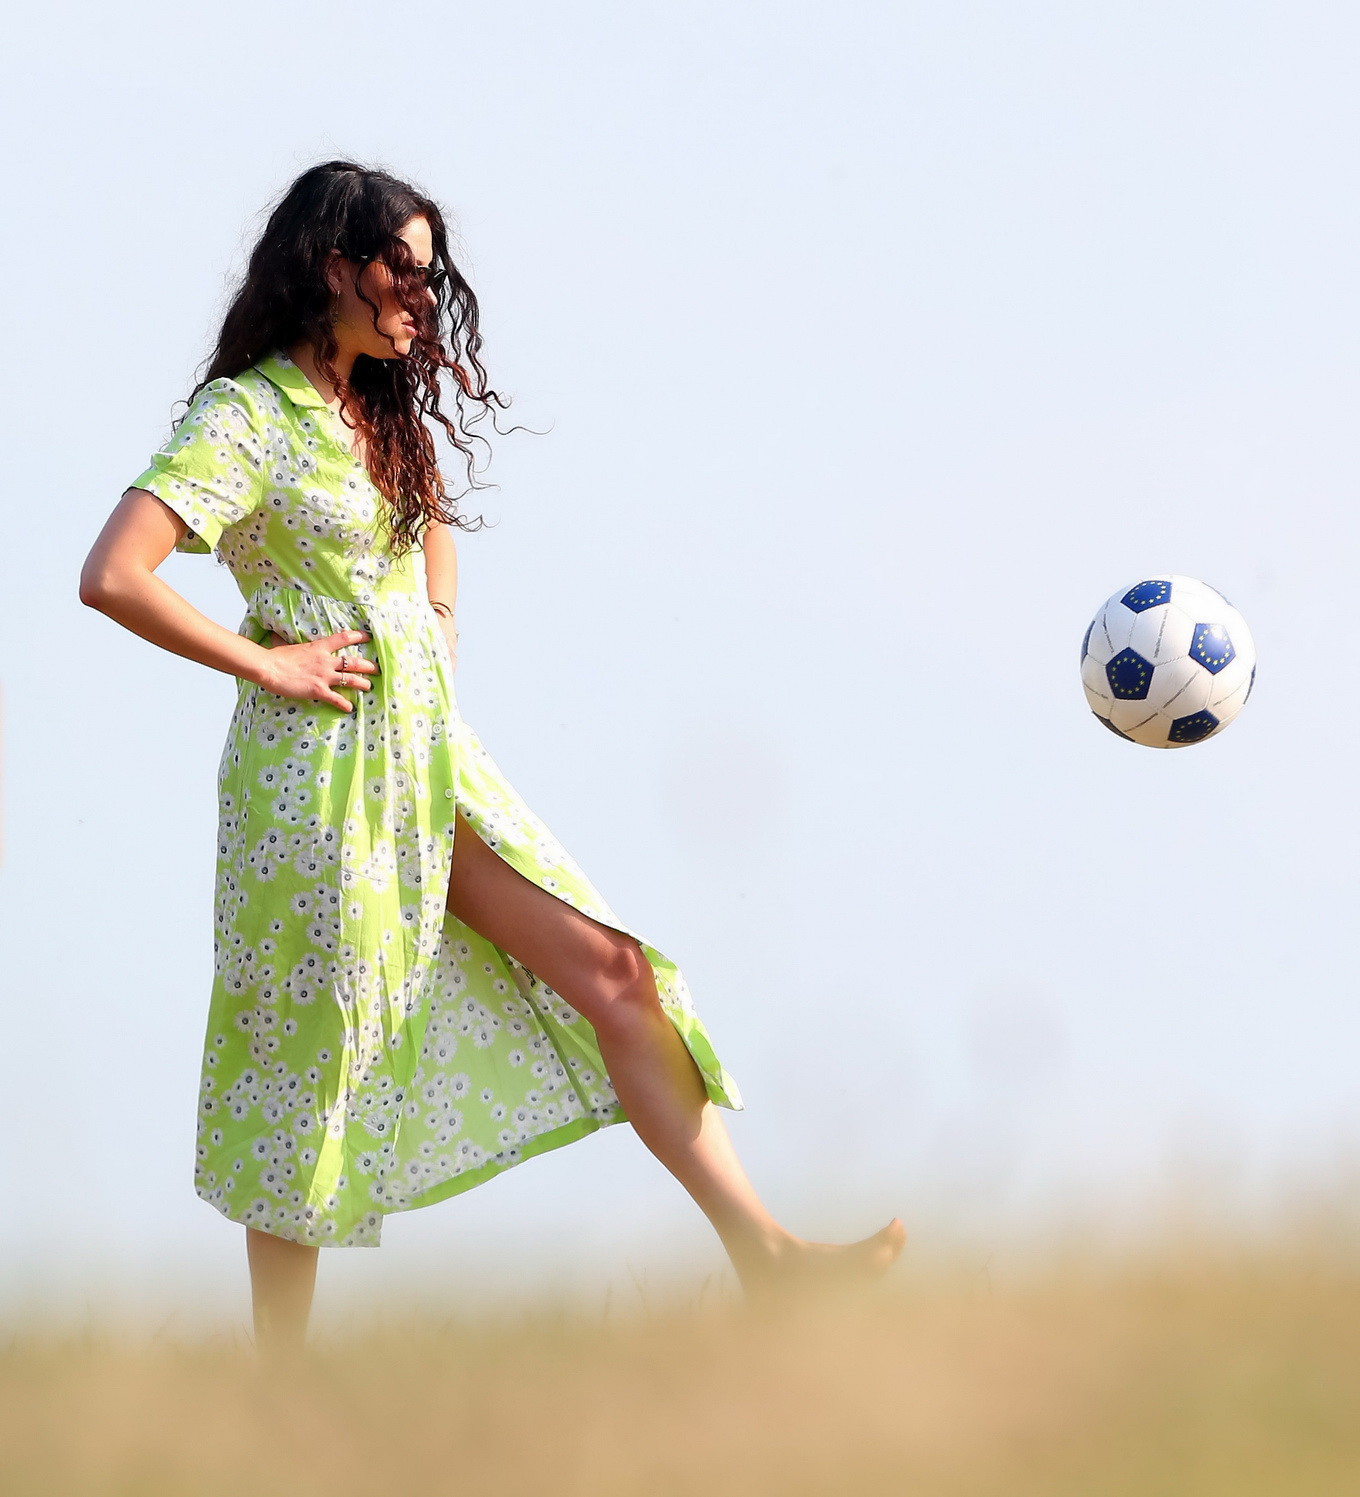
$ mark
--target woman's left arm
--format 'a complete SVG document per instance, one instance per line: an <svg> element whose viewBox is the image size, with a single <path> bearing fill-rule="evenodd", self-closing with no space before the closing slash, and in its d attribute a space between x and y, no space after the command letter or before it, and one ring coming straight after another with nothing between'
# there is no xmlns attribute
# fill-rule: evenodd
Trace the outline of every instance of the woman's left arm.
<svg viewBox="0 0 1360 1497"><path fill-rule="evenodd" d="M453 664L456 668L458 634L453 620L457 589L457 554L451 526L437 523L426 527L423 538L426 590L432 606L438 614Z"/></svg>

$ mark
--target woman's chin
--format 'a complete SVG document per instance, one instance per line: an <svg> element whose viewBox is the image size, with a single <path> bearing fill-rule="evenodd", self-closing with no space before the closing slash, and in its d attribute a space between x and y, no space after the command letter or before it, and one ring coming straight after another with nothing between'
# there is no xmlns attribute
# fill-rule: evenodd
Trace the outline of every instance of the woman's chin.
<svg viewBox="0 0 1360 1497"><path fill-rule="evenodd" d="M378 346L365 350L370 356L381 359L403 358L408 356L415 340L414 336L403 329L392 334Z"/></svg>

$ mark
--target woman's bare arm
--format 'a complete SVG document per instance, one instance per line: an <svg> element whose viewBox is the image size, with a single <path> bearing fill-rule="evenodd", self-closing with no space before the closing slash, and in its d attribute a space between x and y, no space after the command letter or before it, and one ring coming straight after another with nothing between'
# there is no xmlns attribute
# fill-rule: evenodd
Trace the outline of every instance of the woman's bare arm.
<svg viewBox="0 0 1360 1497"><path fill-rule="evenodd" d="M154 573L189 527L169 506L145 490L131 488L125 492L97 538L81 571L79 598L143 638L175 654L254 683L276 694L326 702L350 712L352 703L331 689L339 669L333 651L369 638L362 630L343 631L326 639L269 649L209 619ZM349 667L351 685L360 674L371 674L377 667L358 658Z"/></svg>
<svg viewBox="0 0 1360 1497"><path fill-rule="evenodd" d="M441 626L453 665L456 670L458 633L454 621L458 575L457 554L451 526L434 523L425 530L422 545L424 556L427 594L440 619Z"/></svg>
<svg viewBox="0 0 1360 1497"><path fill-rule="evenodd" d="M423 541L427 593L432 603L443 605L451 618L454 611L458 582L457 555L451 527L443 524L432 524L425 531Z"/></svg>

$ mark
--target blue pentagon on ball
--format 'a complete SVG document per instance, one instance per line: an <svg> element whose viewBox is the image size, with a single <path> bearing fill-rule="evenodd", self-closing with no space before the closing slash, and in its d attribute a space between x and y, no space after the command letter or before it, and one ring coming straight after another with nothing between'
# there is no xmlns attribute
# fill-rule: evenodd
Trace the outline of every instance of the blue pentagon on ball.
<svg viewBox="0 0 1360 1497"><path fill-rule="evenodd" d="M1169 742L1177 744L1193 744L1208 736L1219 726L1219 719L1210 711L1204 710L1174 720L1168 734Z"/></svg>
<svg viewBox="0 0 1360 1497"><path fill-rule="evenodd" d="M1082 642L1081 658L1083 662L1089 651L1089 644L1095 625L1094 619L1091 624L1089 624Z"/></svg>
<svg viewBox="0 0 1360 1497"><path fill-rule="evenodd" d="M1191 657L1212 674L1217 674L1236 657L1236 651L1225 628L1219 624L1197 624L1190 649Z"/></svg>
<svg viewBox="0 0 1360 1497"><path fill-rule="evenodd" d="M1141 700L1147 697L1153 674L1153 665L1131 648L1124 648L1105 665L1105 672L1113 697L1123 700Z"/></svg>
<svg viewBox="0 0 1360 1497"><path fill-rule="evenodd" d="M1123 595L1120 602L1134 613L1139 613L1169 601L1171 594L1171 583L1165 580L1147 580L1136 585Z"/></svg>

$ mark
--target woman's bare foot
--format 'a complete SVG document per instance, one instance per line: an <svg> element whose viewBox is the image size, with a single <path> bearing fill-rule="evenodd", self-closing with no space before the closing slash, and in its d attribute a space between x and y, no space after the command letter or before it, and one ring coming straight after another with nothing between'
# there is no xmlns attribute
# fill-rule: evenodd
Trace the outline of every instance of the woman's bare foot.
<svg viewBox="0 0 1360 1497"><path fill-rule="evenodd" d="M887 1225L869 1237L846 1244L814 1242L788 1234L775 1238L764 1238L758 1243L730 1253L746 1298L753 1302L794 1292L866 1286L881 1277L901 1253L906 1237L905 1226L896 1216Z"/></svg>

